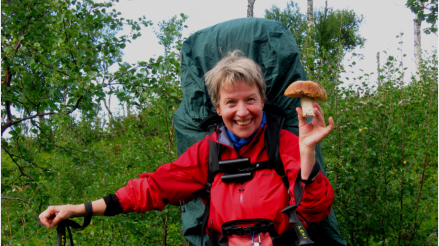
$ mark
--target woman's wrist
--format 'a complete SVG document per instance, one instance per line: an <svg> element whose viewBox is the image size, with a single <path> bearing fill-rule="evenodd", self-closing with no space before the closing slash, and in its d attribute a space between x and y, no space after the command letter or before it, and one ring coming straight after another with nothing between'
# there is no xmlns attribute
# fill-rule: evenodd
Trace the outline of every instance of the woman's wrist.
<svg viewBox="0 0 439 246"><path fill-rule="evenodd" d="M307 180L310 178L314 178L309 176L311 173L316 162L315 155L315 149L304 148L300 148L301 168L301 173L302 179Z"/></svg>
<svg viewBox="0 0 439 246"><path fill-rule="evenodd" d="M81 217L85 216L85 205L83 204L80 204L76 205L67 205L72 207L69 208L70 212L71 210L71 216L69 217Z"/></svg>

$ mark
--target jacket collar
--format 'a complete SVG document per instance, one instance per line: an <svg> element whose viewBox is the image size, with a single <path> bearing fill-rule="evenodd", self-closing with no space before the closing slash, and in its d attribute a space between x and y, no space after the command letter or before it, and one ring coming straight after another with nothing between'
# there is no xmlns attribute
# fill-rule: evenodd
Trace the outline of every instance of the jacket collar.
<svg viewBox="0 0 439 246"><path fill-rule="evenodd" d="M209 137L211 140L234 149L235 149L231 139L230 138L227 133L225 126L221 126L219 130L220 131L215 132L215 134ZM242 153L246 148L254 143L254 141L258 141L258 140L265 131L266 125L262 127L259 127L257 134L255 135L251 141L242 147L240 152Z"/></svg>

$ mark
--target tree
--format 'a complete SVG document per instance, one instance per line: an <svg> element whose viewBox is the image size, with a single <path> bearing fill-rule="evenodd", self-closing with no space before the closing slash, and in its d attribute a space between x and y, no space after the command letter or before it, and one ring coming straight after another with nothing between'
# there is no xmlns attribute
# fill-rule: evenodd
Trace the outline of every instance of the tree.
<svg viewBox="0 0 439 246"><path fill-rule="evenodd" d="M265 10L265 18L277 21L282 23L290 30L294 37L299 47L299 50L301 50L305 44L307 35L307 20L304 14L301 13L297 3L291 2L287 3L287 7L283 10L275 5L270 9Z"/></svg>
<svg viewBox="0 0 439 246"><path fill-rule="evenodd" d="M63 114L67 115L79 109L87 111L97 107L97 102L106 96L104 89L108 84L99 83L100 79L118 79L103 68L120 60L120 49L124 48L126 43L140 35L141 24L147 27L150 23L144 20L132 21L117 17L121 14L111 9L112 3L95 3L91 0L79 1L49 1L29 0L27 1L2 1L2 41L1 45L3 74L2 79L2 114L6 116L6 121L2 122L2 134L10 127L27 120L50 115ZM104 35L106 27L115 30L121 29L124 24L131 26L133 31L130 36Z"/></svg>
<svg viewBox="0 0 439 246"><path fill-rule="evenodd" d="M88 151L61 144L56 140L57 136L56 132L58 121L74 121L59 116L67 115L78 112L85 116L89 112L96 117L99 105L108 92L106 88L118 83L119 79L127 73L134 73L139 66L149 66L145 63L128 69L110 72L108 67L121 61L121 51L128 42L140 35L141 26L147 26L151 23L140 18L139 22L121 18L116 10L111 10L112 3L96 3L91 0L77 1L50 1L28 0L26 1L2 1L2 38L1 43L2 65L2 114L6 116L2 124L2 149L10 158L19 171L19 175L13 182L37 182L40 171L47 172L52 166L41 166L35 153L25 147L26 141L36 135L34 144L42 150L61 149L69 153L75 151L82 154ZM124 25L132 28L130 35L116 36L117 31L122 29ZM8 129L11 136L7 139L3 138L3 134ZM98 159L98 155L90 154Z"/></svg>
<svg viewBox="0 0 439 246"><path fill-rule="evenodd" d="M438 4L437 0L407 0L406 6L411 9L411 10L416 16L414 20L414 51L415 61L416 67L418 71L420 70L422 45L421 44L421 27L423 20L432 25L424 30L425 34L437 33L437 28L436 21L437 23ZM425 11L428 10L428 12Z"/></svg>
<svg viewBox="0 0 439 246"><path fill-rule="evenodd" d="M247 17L253 17L253 9L255 1L256 0L248 0L248 6L247 13Z"/></svg>
<svg viewBox="0 0 439 246"><path fill-rule="evenodd" d="M27 119L13 125L9 129L11 137L2 137L2 222L2 229L6 226L9 234L2 234L2 245L33 245L37 244L48 245L53 244L56 239L43 230L36 215L52 204L76 204L101 197L105 194L113 193L130 179L142 172L152 172L163 163L171 162L176 156L172 117L180 102L182 95L179 78L180 68L180 51L183 40L182 31L187 16L182 15L160 23L157 36L168 54L133 64L128 64L121 59L122 48L115 44L117 28L113 31L110 26L104 23L101 29L86 33L98 44L108 42L108 50L112 44L115 48L113 57L105 56L107 51L91 44L91 48L98 53L91 62L98 71L91 81L95 89L101 87L102 98L90 91L92 108L84 107L86 101L81 101L74 115L64 115L61 107L59 114L46 115L44 124L37 121L38 117ZM169 207L161 212L154 212L143 214L121 215L118 219L101 217L93 219L95 226L87 227L87 234L74 233L74 241L97 245L140 245L186 245L180 231L181 226L179 208ZM108 122L102 111L100 101L111 95L116 95L120 102L128 104L132 115L122 115L114 109L114 117ZM134 30L133 35L137 34L140 26L133 25L134 21L124 20L120 23ZM61 93L57 106L62 107L63 87L55 87ZM93 21L84 19L80 26L93 25ZM44 29L44 21L32 27ZM111 64L117 65L119 69L108 69ZM55 76L55 73L47 73L45 77ZM128 36L124 36L127 42L132 39ZM69 66L60 62L62 68ZM134 105L138 106L137 110L132 110ZM11 106L13 114L16 106ZM12 117L20 117L20 112ZM70 5L67 9L76 9ZM20 73L13 75L19 77Z"/></svg>
<svg viewBox="0 0 439 246"><path fill-rule="evenodd" d="M313 0L307 0L307 15L308 27L308 31L311 32L311 28L314 24L313 19Z"/></svg>
<svg viewBox="0 0 439 246"><path fill-rule="evenodd" d="M351 51L357 47L362 47L366 39L359 35L359 28L363 20L363 16L358 16L353 10L335 10L331 8L326 8L322 10L315 10L312 19L314 29L310 31L308 28L310 24L309 11L307 16L301 13L297 4L292 1L287 4L287 8L281 11L279 7L274 6L269 10L265 10L265 18L275 20L281 22L289 28L295 38L300 50L305 57L309 57L319 64L323 62L328 63L335 63L340 55L340 44L343 48L343 52L347 52ZM313 42L309 42L308 35L311 35ZM324 58L325 61L317 58Z"/></svg>

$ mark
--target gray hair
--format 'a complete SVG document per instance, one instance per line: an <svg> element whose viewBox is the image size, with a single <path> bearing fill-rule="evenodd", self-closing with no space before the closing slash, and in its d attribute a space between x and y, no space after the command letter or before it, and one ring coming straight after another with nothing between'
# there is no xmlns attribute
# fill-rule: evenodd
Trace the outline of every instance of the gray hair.
<svg viewBox="0 0 439 246"><path fill-rule="evenodd" d="M233 52L229 52L227 56L222 59L209 71L204 75L207 91L211 98L212 103L214 107L217 107L220 99L220 92L221 88L224 84L235 85L236 81L245 81L250 86L257 85L261 96L264 101L266 100L266 83L260 67L256 62L244 56L243 52L239 50L234 50Z"/></svg>

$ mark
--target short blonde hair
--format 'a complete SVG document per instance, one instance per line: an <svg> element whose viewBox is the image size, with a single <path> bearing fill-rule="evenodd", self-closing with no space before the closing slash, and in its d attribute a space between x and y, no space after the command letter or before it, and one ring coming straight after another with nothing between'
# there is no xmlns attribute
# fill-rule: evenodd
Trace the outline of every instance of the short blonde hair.
<svg viewBox="0 0 439 246"><path fill-rule="evenodd" d="M207 91L211 98L212 104L216 108L220 99L220 93L221 87L225 84L229 84L234 86L236 81L245 81L250 86L257 85L261 96L264 101L266 100L266 83L260 67L256 62L244 56L243 52L239 50L234 50L233 52L229 52L227 56L222 59L208 72L204 75Z"/></svg>

